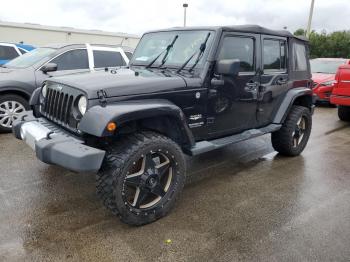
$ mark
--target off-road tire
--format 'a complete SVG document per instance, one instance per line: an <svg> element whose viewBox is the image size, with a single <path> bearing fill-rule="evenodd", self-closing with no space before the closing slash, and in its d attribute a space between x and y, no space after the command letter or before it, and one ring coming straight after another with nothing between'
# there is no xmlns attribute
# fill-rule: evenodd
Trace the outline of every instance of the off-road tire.
<svg viewBox="0 0 350 262"><path fill-rule="evenodd" d="M350 121L350 106L340 106L339 104L338 109L338 115L339 119L343 121L348 121L346 122Z"/></svg>
<svg viewBox="0 0 350 262"><path fill-rule="evenodd" d="M122 222L132 225L141 225L151 223L164 216L172 209L184 186L186 170L185 161L181 148L173 141L169 138L155 132L145 131L125 136L120 139L106 148L106 155L101 169L96 176L96 182L97 194L107 208L115 215L119 216ZM128 203L125 196L124 187L128 172L137 159L151 151L154 152L162 152L171 158L173 165L171 184L165 194L158 203L146 209L136 208Z"/></svg>
<svg viewBox="0 0 350 262"><path fill-rule="evenodd" d="M14 101L22 105L25 109L25 110L29 110L30 108L29 104L27 100L21 96L14 94L7 94L3 95L0 95L0 105L9 101ZM7 133L12 131L12 127L5 127L1 125L0 126L0 133ZM3 112L0 110L1 111L0 114Z"/></svg>
<svg viewBox="0 0 350 262"><path fill-rule="evenodd" d="M303 151L306 146L310 136L312 127L312 118L310 110L308 108L301 106L293 105L288 115L281 128L277 131L271 134L272 145L274 149L282 155L289 156L295 156L299 155ZM303 118L306 123L305 131L302 138L300 142L297 146L294 146L294 135L296 131L298 121Z"/></svg>

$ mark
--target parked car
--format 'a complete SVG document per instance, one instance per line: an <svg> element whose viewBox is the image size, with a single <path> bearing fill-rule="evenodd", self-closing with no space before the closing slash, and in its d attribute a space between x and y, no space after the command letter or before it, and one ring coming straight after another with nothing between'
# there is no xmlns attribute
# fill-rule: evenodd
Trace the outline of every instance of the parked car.
<svg viewBox="0 0 350 262"><path fill-rule="evenodd" d="M312 84L308 53L308 42L286 31L275 31L256 26L225 27L175 28L151 32L144 34L135 51L129 67L89 74L72 75L59 78L48 79L41 88L36 89L31 98L31 105L34 111L28 111L15 121L13 128L14 136L23 140L36 152L36 156L43 162L58 165L78 172L97 171L97 191L106 207L128 224L139 225L150 223L166 215L174 205L184 185L186 174L186 165L184 155L196 155L272 132L272 145L281 155L298 156L304 149L311 134L313 106Z"/></svg>
<svg viewBox="0 0 350 262"><path fill-rule="evenodd" d="M42 85L43 81L50 77L59 76L75 73L82 73L109 67L117 67L127 65L129 61L128 55L131 51L130 47L126 54L121 47L83 44L65 44L63 45L53 45L39 48L34 50L7 63L0 68L0 132L6 132L11 130L13 120L17 118L19 114L29 108L28 102L31 95L34 90Z"/></svg>
<svg viewBox="0 0 350 262"><path fill-rule="evenodd" d="M334 86L330 101L333 104L338 106L338 115L340 120L346 121L350 121L350 65L349 64L340 66L336 74L335 81L336 79Z"/></svg>
<svg viewBox="0 0 350 262"><path fill-rule="evenodd" d="M317 101L323 103L330 103L330 96L332 92L334 86L335 80L335 74L339 66L344 64L348 64L350 61L349 59L333 58L318 58L310 60L312 75L313 83L314 81L313 87L313 91L317 97Z"/></svg>
<svg viewBox="0 0 350 262"><path fill-rule="evenodd" d="M0 42L0 65L2 65L17 57L27 53L28 52L34 49L35 49L35 47L30 45L21 44L3 43Z"/></svg>

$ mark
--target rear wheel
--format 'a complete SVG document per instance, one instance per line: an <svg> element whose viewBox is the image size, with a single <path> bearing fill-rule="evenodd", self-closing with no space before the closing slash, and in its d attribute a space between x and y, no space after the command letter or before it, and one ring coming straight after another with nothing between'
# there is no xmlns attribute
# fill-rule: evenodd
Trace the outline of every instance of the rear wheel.
<svg viewBox="0 0 350 262"><path fill-rule="evenodd" d="M338 116L340 120L345 121L350 121L350 107L348 106L340 106L339 104L338 109Z"/></svg>
<svg viewBox="0 0 350 262"><path fill-rule="evenodd" d="M300 154L305 148L310 136L312 127L312 119L310 110L308 108L301 106L293 106L290 111L281 129L271 134L272 144L274 149L283 155L290 156L295 156Z"/></svg>
<svg viewBox="0 0 350 262"><path fill-rule="evenodd" d="M12 124L14 120L16 120L19 116L21 114L27 110L29 110L29 105L27 101L27 100L20 96L13 94L7 94L0 97L0 132L10 132L12 128Z"/></svg>
<svg viewBox="0 0 350 262"><path fill-rule="evenodd" d="M124 222L133 225L140 225L150 223L164 216L171 210L175 203L183 188L185 180L185 161L181 150L179 146L169 138L153 132L143 132L124 137L107 149L107 153L101 170L97 175L97 193L103 201L104 205Z"/></svg>

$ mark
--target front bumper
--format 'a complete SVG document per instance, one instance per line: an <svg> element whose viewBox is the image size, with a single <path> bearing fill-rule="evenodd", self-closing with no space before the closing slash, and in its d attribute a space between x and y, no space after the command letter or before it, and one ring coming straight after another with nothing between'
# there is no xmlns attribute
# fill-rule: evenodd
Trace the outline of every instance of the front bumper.
<svg viewBox="0 0 350 262"><path fill-rule="evenodd" d="M36 152L36 156L43 162L60 166L73 171L82 172L92 171L94 172L99 170L105 155L105 151L85 145L83 141L64 131L50 122L43 118L35 118L31 111L27 111L22 117L13 123L13 132L15 137L24 141Z"/></svg>
<svg viewBox="0 0 350 262"><path fill-rule="evenodd" d="M317 97L317 102L329 102L330 100L330 96L332 92L333 88L333 86L318 86L312 90Z"/></svg>

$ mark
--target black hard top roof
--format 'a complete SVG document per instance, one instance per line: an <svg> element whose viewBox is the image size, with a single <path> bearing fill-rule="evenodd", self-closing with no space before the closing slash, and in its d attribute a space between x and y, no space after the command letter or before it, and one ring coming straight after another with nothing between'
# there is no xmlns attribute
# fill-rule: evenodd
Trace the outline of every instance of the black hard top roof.
<svg viewBox="0 0 350 262"><path fill-rule="evenodd" d="M217 30L228 31L244 32L249 33L257 33L276 36L295 38L304 41L308 41L308 39L302 36L296 36L286 30L273 30L257 25L235 25L231 26L212 26L190 27L175 27L166 29L150 31L153 32L165 31L184 30L212 30L219 31Z"/></svg>

